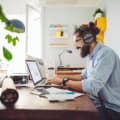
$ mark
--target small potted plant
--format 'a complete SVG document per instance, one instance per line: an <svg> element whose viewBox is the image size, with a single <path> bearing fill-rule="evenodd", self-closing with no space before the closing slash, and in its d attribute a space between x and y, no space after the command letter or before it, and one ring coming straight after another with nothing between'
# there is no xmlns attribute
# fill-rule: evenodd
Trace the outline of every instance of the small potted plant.
<svg viewBox="0 0 120 120"><path fill-rule="evenodd" d="M94 22L99 29L100 29L100 33L95 37L97 37L97 41L102 42L100 43L104 44L104 33L106 30L106 19L104 10L100 9L102 8L98 8L94 11L93 16L95 21Z"/></svg>
<svg viewBox="0 0 120 120"><path fill-rule="evenodd" d="M105 17L105 13L104 10L100 9L102 8L98 8L94 11L93 16L96 20L97 17Z"/></svg>

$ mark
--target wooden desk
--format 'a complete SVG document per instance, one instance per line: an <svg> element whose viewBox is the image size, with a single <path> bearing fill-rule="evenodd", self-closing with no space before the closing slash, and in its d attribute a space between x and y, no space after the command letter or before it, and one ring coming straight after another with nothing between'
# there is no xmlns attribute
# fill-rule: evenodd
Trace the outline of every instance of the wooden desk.
<svg viewBox="0 0 120 120"><path fill-rule="evenodd" d="M81 74L81 70L85 68L81 67L74 67L70 68L64 67L59 67L61 68L57 68L56 73L58 75L80 75Z"/></svg>
<svg viewBox="0 0 120 120"><path fill-rule="evenodd" d="M80 75L81 73L81 71L56 71L56 74L59 75Z"/></svg>
<svg viewBox="0 0 120 120"><path fill-rule="evenodd" d="M88 97L87 95L86 95L79 97L72 101L60 102L49 102L46 98L40 97L36 95L30 94L31 88L20 88L22 89L18 89L19 94L19 98L16 104L15 103L15 108L7 109L0 103L0 120L97 120L98 113L95 107Z"/></svg>

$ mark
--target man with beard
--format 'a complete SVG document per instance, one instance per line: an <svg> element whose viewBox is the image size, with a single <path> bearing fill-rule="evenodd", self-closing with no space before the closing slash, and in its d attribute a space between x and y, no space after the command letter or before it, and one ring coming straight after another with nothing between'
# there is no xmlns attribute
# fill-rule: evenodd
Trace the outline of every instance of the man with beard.
<svg viewBox="0 0 120 120"><path fill-rule="evenodd" d="M120 72L120 60L117 54L110 48L96 41L96 35L99 33L99 29L95 26L95 24L91 22L87 25L89 26L84 26L84 25L77 29L74 34L74 40L76 47L80 52L81 57L85 57L88 56L88 60L86 69L85 69L79 77L65 77L61 78L57 76L47 81L47 84L56 84L60 85L61 84L70 88L77 90L81 92L88 93L92 96L90 96L91 99L94 103L99 112L99 119L102 120L120 120Z"/></svg>

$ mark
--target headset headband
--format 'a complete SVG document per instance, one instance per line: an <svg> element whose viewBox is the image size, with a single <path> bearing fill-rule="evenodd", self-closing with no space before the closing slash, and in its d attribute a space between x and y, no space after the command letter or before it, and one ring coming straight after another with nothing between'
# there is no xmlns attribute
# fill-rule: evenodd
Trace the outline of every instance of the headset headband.
<svg viewBox="0 0 120 120"><path fill-rule="evenodd" d="M80 29L82 32L81 36L85 44L90 44L96 39L96 35L87 27L89 26L80 26Z"/></svg>

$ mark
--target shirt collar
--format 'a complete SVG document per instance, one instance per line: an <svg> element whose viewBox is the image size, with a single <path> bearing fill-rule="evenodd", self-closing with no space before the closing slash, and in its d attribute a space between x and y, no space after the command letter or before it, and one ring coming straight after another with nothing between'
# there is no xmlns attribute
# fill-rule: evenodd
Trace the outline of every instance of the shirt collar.
<svg viewBox="0 0 120 120"><path fill-rule="evenodd" d="M98 42L92 53L88 56L90 60L91 59L97 54L97 53L102 46L103 45L99 42Z"/></svg>

